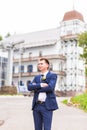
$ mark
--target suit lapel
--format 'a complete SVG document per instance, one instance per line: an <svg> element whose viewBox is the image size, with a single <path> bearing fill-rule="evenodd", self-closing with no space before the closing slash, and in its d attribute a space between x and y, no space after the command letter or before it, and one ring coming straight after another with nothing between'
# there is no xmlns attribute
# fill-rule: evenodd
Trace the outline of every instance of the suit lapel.
<svg viewBox="0 0 87 130"><path fill-rule="evenodd" d="M50 71L49 71L46 76L46 81L49 82L49 81L50 77L49 79L50 75Z"/></svg>
<svg viewBox="0 0 87 130"><path fill-rule="evenodd" d="M49 71L46 76L47 79L50 75L50 71Z"/></svg>

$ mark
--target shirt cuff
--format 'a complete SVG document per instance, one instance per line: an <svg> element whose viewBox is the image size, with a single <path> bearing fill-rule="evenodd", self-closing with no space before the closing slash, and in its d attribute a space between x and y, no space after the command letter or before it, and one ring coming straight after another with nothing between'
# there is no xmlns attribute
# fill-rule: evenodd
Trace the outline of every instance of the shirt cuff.
<svg viewBox="0 0 87 130"><path fill-rule="evenodd" d="M41 82L40 85L42 87L43 87Z"/></svg>

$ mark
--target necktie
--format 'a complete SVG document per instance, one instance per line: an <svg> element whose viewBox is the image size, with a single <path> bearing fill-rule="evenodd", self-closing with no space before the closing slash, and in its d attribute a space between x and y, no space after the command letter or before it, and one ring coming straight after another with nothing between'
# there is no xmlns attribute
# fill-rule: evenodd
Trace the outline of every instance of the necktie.
<svg viewBox="0 0 87 130"><path fill-rule="evenodd" d="M46 80L46 76L45 75L41 75L41 82L45 82Z"/></svg>
<svg viewBox="0 0 87 130"><path fill-rule="evenodd" d="M42 73L41 78L41 82L43 80L43 76L44 76Z"/></svg>

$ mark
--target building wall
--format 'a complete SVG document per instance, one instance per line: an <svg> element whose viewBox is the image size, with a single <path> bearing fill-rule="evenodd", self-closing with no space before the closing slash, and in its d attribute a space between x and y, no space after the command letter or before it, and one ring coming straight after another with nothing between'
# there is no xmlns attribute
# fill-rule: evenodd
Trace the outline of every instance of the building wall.
<svg viewBox="0 0 87 130"><path fill-rule="evenodd" d="M20 53L19 54L18 56L17 54L18 57L15 56L18 52L15 52L14 54L14 59L18 59L19 60L15 63L14 61L14 68L15 66L14 74L15 72L18 76L18 77L13 79L13 83L14 81L15 85L18 85L18 83L20 79L21 78L21 80L24 82L22 83L26 85L28 80L32 80L34 76L30 76L32 75L24 77L22 76L20 78L19 70L19 66L21 66L19 65L24 66L24 73L27 73L28 71L27 67L29 66L27 65L32 65L33 67L32 72L38 72L37 65L38 59L40 58L39 55L41 50L42 53L41 58L42 56L44 57L48 57L48 58L50 62L50 66L52 71L61 71L59 72L63 71L63 67L62 67L65 61L66 60L55 58L57 57L54 57L59 55L58 52L59 52L58 43L57 43L53 46L54 45L50 46L52 45L48 46L44 46L36 48L26 49L26 50L23 54L21 58ZM22 63L23 58L24 59L26 58L30 59L29 61L25 62L23 61ZM31 50L32 55L29 57L29 55L28 55ZM35 60L30 60L33 58L36 57L38 58ZM56 89L58 89L58 85L56 87ZM58 78L60 77L58 74ZM58 83L58 82L57 80L57 85ZM54 56L53 58L51 57Z"/></svg>
<svg viewBox="0 0 87 130"><path fill-rule="evenodd" d="M60 35L62 36L65 35L74 34L78 34L87 30L87 25L83 22L77 19L73 19L73 20L66 21L62 21L60 24L61 31Z"/></svg>
<svg viewBox="0 0 87 130"><path fill-rule="evenodd" d="M73 31L75 30L75 24L73 27L72 23L73 23L71 20L71 24L67 22L68 23L67 26L63 27L63 30L67 30L68 27L71 26L71 31L72 29L71 35L70 33L68 38L66 34L65 36L65 32L61 35L64 37L58 36L57 42L56 40L55 44L51 45L49 40L49 45L44 45L44 43L42 40L42 45L40 46L28 48L25 48L25 50L22 55L21 53L20 55L20 50L16 53L15 51L14 55L14 59L18 59L19 60L15 63L14 61L14 66L16 66L15 70L15 74L16 72L18 76L13 78L14 81L16 85L18 84L19 80L22 80L25 86L28 80L32 80L35 75L34 73L38 72L37 67L37 63L39 58L43 56L44 57L48 58L50 62L51 66L51 70L57 73L58 77L57 83L56 86L56 90L63 91L80 91L85 89L85 69L83 60L80 58L80 54L83 52L82 48L78 46L77 36L76 35L72 35L72 32L77 33ZM30 74L30 71L28 75L23 77L23 75L20 76L19 69L18 69L20 65L24 66L24 73L27 73L28 71L27 67L29 66L27 65L32 65L32 72L31 72L33 75ZM83 25L82 25L80 21L81 27L79 24L79 29L80 27L79 31L77 27L77 30L78 32L81 31ZM25 58L29 59L26 63L24 60ZM59 28L58 32L61 31L62 26L61 28ZM63 56L59 58L55 56L61 56L59 55ZM18 54L18 55L15 54L19 53ZM65 56L65 60L64 58Z"/></svg>

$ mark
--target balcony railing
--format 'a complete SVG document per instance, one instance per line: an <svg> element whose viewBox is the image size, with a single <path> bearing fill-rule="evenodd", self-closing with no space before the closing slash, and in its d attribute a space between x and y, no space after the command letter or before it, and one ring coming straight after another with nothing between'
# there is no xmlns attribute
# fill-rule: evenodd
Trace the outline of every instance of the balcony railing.
<svg viewBox="0 0 87 130"><path fill-rule="evenodd" d="M46 55L39 57L40 56L33 57L23 58L22 56L21 61L22 62L26 62L33 61L37 61L39 58L44 57L48 59L53 59L66 60L66 57L62 55L58 55L57 54L53 55ZM16 63L14 62L19 62L19 59L15 59L14 57L13 62Z"/></svg>
<svg viewBox="0 0 87 130"><path fill-rule="evenodd" d="M71 35L67 35L61 36L61 40L67 41L68 40L77 40L77 35L75 34L69 34Z"/></svg>
<svg viewBox="0 0 87 130"><path fill-rule="evenodd" d="M23 73L13 73L13 78L16 78L20 76L21 77L27 77L32 76L30 77L35 76L40 74L40 72L25 72ZM66 75L64 71L52 71L59 75L64 76Z"/></svg>

